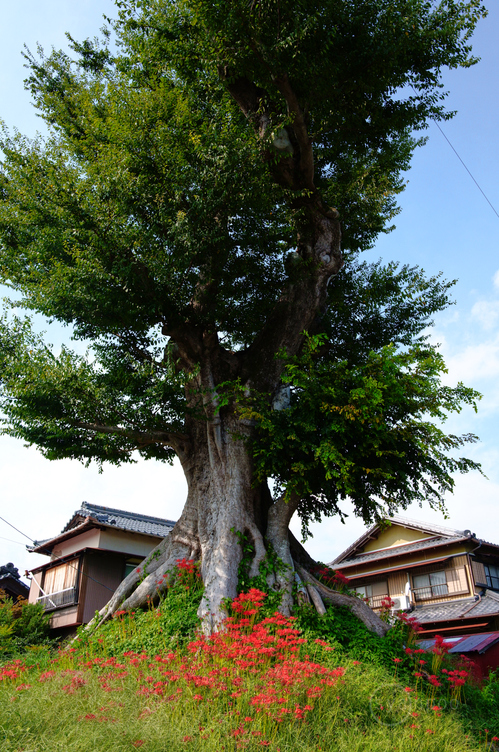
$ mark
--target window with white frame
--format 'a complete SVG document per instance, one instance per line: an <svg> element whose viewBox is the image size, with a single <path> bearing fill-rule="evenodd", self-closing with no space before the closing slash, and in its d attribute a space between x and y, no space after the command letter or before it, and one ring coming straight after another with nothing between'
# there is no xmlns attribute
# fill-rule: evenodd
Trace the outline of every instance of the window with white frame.
<svg viewBox="0 0 499 752"><path fill-rule="evenodd" d="M448 588L445 570L413 576L413 590L416 601L431 598L440 597L448 594Z"/></svg>
<svg viewBox="0 0 499 752"><path fill-rule="evenodd" d="M79 559L73 559L68 562L52 567L45 570L42 585L43 591L38 599L47 611L77 603L77 589L79 565Z"/></svg>

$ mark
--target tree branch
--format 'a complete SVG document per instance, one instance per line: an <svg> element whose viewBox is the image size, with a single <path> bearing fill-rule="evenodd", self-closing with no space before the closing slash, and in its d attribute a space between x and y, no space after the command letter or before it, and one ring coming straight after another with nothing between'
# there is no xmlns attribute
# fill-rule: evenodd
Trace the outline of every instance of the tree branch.
<svg viewBox="0 0 499 752"><path fill-rule="evenodd" d="M369 630L380 636L384 636L389 631L390 627L387 623L381 620L377 614L362 600L356 597L343 594L330 589L324 585L299 564L295 562L296 569L305 583L312 585L319 593L323 599L337 606L345 606L360 620L364 623Z"/></svg>
<svg viewBox="0 0 499 752"><path fill-rule="evenodd" d="M314 179L314 164L312 144L309 136L303 113L297 98L291 86L288 75L286 74L275 78L275 83L281 93L284 97L287 103L288 113L292 113L294 117L291 127L298 143L300 153L298 163L299 172L301 176L303 184L300 188L306 188L315 192Z"/></svg>
<svg viewBox="0 0 499 752"><path fill-rule="evenodd" d="M144 446L154 444L159 444L172 447L175 451L179 451L181 447L185 447L190 441L188 436L176 432L150 431L146 432L109 425L103 424L98 422L92 423L81 421L73 421L72 426L98 433L122 436L136 442L138 446Z"/></svg>

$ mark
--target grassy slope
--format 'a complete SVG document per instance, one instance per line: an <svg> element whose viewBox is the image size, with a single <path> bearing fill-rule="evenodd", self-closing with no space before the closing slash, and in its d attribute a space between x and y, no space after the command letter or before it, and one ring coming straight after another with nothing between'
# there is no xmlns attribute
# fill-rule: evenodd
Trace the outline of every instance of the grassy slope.
<svg viewBox="0 0 499 752"><path fill-rule="evenodd" d="M424 686L413 675L416 662L424 658L404 653L402 632L394 630L389 640L374 639L344 611L331 611L321 620L305 608L298 617L303 634L295 634L296 624L267 624L265 633L243 626L213 645L200 639L192 650L186 648L196 625L197 596L194 589L175 588L157 610L117 618L93 637L81 639L77 648L54 656L42 648L29 650L20 663L4 666L0 690L0 749L4 752L57 752L97 752L143 749L149 752L256 750L267 747L272 750L375 752L383 750L434 752L491 749L491 737L499 732L499 695L493 682L485 691L465 686L465 702L454 703L447 687ZM314 642L320 635L328 645Z"/></svg>

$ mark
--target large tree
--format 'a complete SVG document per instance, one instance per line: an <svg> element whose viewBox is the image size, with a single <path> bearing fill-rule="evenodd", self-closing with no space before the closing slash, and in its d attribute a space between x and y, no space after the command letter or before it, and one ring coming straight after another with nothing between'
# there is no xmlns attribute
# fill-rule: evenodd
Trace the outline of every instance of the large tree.
<svg viewBox="0 0 499 752"><path fill-rule="evenodd" d="M342 513L341 502L348 497L366 522L418 499L439 506L456 470L466 471L475 465L455 453L469 437L446 436L439 424L447 413L476 398L471 390L440 385L444 363L423 335L433 313L448 304L448 284L414 269L361 264L358 259L396 215L395 195L403 189L402 174L429 118L447 119L440 80L443 68L473 65L469 38L483 10L478 0L321 0L126 0L118 3L119 17L98 41L70 41L72 53L30 56L28 86L50 135L32 141L4 133L0 193L0 275L21 297L21 305L72 327L73 337L92 343L86 359L65 348L56 357L27 322L6 312L1 329L1 393L7 433L39 446L49 459L68 457L116 463L132 461L135 452L163 462L179 457L189 486L185 508L170 537L119 587L105 614L144 603L178 558L199 558L205 589L199 612L209 630L218 624L224 599L236 595L241 533L253 547L250 574L255 574L271 546L280 559L273 585L282 589L282 611L290 611L295 569L306 579L311 561L287 528L295 510L306 527L311 518Z"/></svg>

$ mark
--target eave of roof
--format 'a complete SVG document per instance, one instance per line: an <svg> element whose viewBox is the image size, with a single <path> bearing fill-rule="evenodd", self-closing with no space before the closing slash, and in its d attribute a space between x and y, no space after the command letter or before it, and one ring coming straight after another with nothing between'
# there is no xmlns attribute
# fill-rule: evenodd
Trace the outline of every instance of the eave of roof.
<svg viewBox="0 0 499 752"><path fill-rule="evenodd" d="M422 624L444 623L446 622L472 620L479 618L494 616L499 614L499 593L485 589L484 595L480 597L458 599L436 604L426 604L415 609L414 614L417 620Z"/></svg>
<svg viewBox="0 0 499 752"><path fill-rule="evenodd" d="M464 537L464 531L426 523L422 523L415 520L397 515L395 515L385 520L392 525L399 525L411 529L434 535L447 535L451 537L458 535ZM355 551L365 546L370 539L375 538L384 526L380 521L372 526L334 560L331 565L336 565L340 563Z"/></svg>
<svg viewBox="0 0 499 752"><path fill-rule="evenodd" d="M134 523L143 523L165 527L174 528L175 521L135 512L93 504L83 501L80 509L75 512L72 517L62 531L62 534L80 524L80 520L88 517L92 517L103 523L107 522L106 518L120 518L124 520L128 520ZM126 525L123 529L130 529ZM71 524L76 520L76 525Z"/></svg>
<svg viewBox="0 0 499 752"><path fill-rule="evenodd" d="M82 523L75 527L71 528L55 537L54 538L39 542L35 541L35 546L26 546L30 552L50 555L54 546L76 536L93 529L99 529L106 528L114 530L119 530L134 535L143 535L156 538L161 538L165 536L152 532L147 532L131 530L121 527L115 524L111 524L100 521L92 517L87 517Z"/></svg>
<svg viewBox="0 0 499 752"><path fill-rule="evenodd" d="M381 560L386 561L400 556L407 555L430 549L438 548L470 540L468 537L453 537L435 542L435 539L428 539L428 546L422 545L424 541L420 541L409 543L386 549L382 549L382 552L373 551L366 554L359 554L356 558L343 561L338 565L333 561L329 566L338 568L342 571L351 567L355 567L360 566Z"/></svg>
<svg viewBox="0 0 499 752"><path fill-rule="evenodd" d="M432 535L467 538L473 542L485 546L489 546L495 549L499 549L499 544L492 543L480 538L468 531L455 529L429 523L424 523L397 515L396 514L386 520L393 525L397 525L416 530ZM365 546L371 539L376 538L381 531L382 527L382 523L377 523L372 526L331 562L329 566L341 568L339 565L357 551Z"/></svg>
<svg viewBox="0 0 499 752"><path fill-rule="evenodd" d="M499 641L499 632L494 632L474 634L459 636L458 639L445 638L449 640L452 639L452 646L448 652L451 653L457 653L476 652L480 654L484 653ZM418 645L426 650L434 646L435 638L430 639L418 640Z"/></svg>
<svg viewBox="0 0 499 752"><path fill-rule="evenodd" d="M427 560L420 560L407 564L381 569L371 570L366 572L362 572L358 574L346 574L349 580L358 580L373 576L391 573L399 571L406 571L411 569L414 567L419 567L444 562L454 557L450 556L444 556L442 557L434 558ZM338 570L342 572L342 569Z"/></svg>

